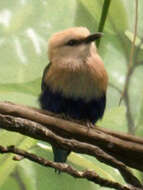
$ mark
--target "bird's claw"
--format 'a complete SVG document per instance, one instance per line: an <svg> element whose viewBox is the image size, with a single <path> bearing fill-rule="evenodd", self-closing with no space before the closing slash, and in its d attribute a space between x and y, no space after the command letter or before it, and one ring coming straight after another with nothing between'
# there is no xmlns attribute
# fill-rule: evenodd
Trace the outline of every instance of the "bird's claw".
<svg viewBox="0 0 143 190"><path fill-rule="evenodd" d="M93 125L95 124L90 123L92 122L87 122L86 125L88 128L88 129L96 127Z"/></svg>

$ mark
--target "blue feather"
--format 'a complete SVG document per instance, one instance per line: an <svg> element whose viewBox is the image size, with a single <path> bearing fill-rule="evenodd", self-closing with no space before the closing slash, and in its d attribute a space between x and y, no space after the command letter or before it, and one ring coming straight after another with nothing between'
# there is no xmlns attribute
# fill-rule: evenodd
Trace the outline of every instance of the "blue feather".
<svg viewBox="0 0 143 190"><path fill-rule="evenodd" d="M58 114L63 113L68 116L74 119L86 121L89 121L94 124L98 119L101 119L104 113L106 102L106 98L105 93L104 95L97 99L96 97L87 102L82 98L68 98L63 96L61 92L52 92L52 90L47 86L45 90L41 93L39 100L42 108Z"/></svg>
<svg viewBox="0 0 143 190"><path fill-rule="evenodd" d="M52 112L60 114L63 113L68 116L74 119L86 121L89 121L94 124L97 120L102 118L104 112L106 101L106 97L104 93L103 96L97 99L96 98L96 97L88 102L84 101L84 99L78 97L76 98L68 98L63 96L61 92L52 92L52 90L47 86L42 92L39 98L39 102L40 102L42 108ZM65 150L58 147L52 146L54 155L54 161L57 162L66 162L67 156L68 156L70 152L69 150Z"/></svg>

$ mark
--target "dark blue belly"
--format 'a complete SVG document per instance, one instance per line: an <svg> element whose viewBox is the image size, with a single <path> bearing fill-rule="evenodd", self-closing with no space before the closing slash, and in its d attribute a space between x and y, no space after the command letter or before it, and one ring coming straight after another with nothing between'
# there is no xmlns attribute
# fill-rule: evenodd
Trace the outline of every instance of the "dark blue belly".
<svg viewBox="0 0 143 190"><path fill-rule="evenodd" d="M68 98L63 96L62 93L58 92L54 93L47 87L41 94L39 98L39 101L42 108L52 112L60 114L61 113L63 113L68 116L74 119L86 121L91 121L89 122L95 123L97 120L102 118L105 108L106 101L106 97L104 93L103 96L97 99L95 98L87 102L85 102L83 98Z"/></svg>

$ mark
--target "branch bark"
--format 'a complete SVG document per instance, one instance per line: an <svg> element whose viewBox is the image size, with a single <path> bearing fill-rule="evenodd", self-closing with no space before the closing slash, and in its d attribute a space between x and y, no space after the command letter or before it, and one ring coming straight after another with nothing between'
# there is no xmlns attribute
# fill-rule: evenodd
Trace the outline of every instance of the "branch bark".
<svg viewBox="0 0 143 190"><path fill-rule="evenodd" d="M84 178L95 183L100 185L101 186L107 187L114 188L118 190L142 190L139 188L137 188L133 186L124 186L116 182L110 181L105 179L101 177L94 171L84 170L86 171L79 171L75 169L67 164L60 163L56 163L45 159L36 155L25 151L21 149L17 148L13 146L10 146L6 147L0 146L0 153L4 154L5 153L12 153L17 154L23 157L35 162L39 164L47 167L51 167L59 170L63 172L67 173L76 178Z"/></svg>
<svg viewBox="0 0 143 190"><path fill-rule="evenodd" d="M28 136L51 143L64 148L65 149L69 149L76 152L88 154L96 157L98 160L118 169L123 177L127 183L139 188L143 188L139 181L131 172L127 167L128 166L132 167L141 171L143 171L143 139L129 135L120 133L116 133L102 128L97 127L94 129L87 129L87 127L80 124L65 120L56 115L56 117L52 117L55 115L46 111L34 108L31 108L26 106L18 105L6 102L0 102L0 120L1 128L11 131L15 131Z"/></svg>
<svg viewBox="0 0 143 190"><path fill-rule="evenodd" d="M143 171L143 139L138 137L135 137L131 135L127 135L119 133L117 133L97 127L94 128L96 129L87 129L87 127L80 124L69 121L59 118L55 115L55 117L53 117L54 114L43 110L38 109L6 102L1 102L0 105L0 113L2 114L0 118L1 126L3 122L3 128L9 127L6 129L8 130L12 130L16 131L17 130L16 125L15 127L13 123L10 128L10 126L6 126L6 122L10 123L8 117L5 121L3 116L9 115L16 119L18 117L22 118L39 123L45 126L53 132L62 137L70 139L73 139L100 147L103 150L127 165L127 166ZM22 128L23 127L19 128L17 132L24 133ZM44 139L40 139L46 141L47 137L40 137L42 136L38 137ZM27 130L29 126L29 123L27 123ZM10 121L14 123L16 122L14 121ZM34 136L33 134L33 138L37 138ZM20 125L21 120L18 124ZM24 134L27 135L29 134Z"/></svg>

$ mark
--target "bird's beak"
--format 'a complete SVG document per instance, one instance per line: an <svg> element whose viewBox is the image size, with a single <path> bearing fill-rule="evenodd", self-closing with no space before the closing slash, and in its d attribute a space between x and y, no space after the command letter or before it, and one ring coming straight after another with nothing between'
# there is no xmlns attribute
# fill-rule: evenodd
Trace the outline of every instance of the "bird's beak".
<svg viewBox="0 0 143 190"><path fill-rule="evenodd" d="M90 35L83 40L84 43L89 43L94 41L102 37L103 35L104 34L100 32L96 32L98 33L92 34Z"/></svg>

